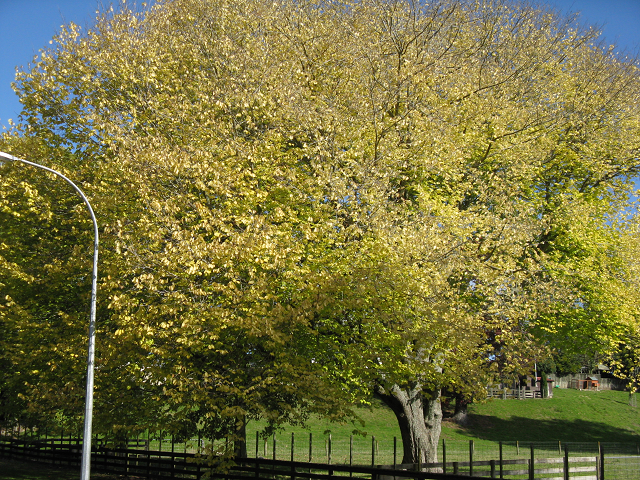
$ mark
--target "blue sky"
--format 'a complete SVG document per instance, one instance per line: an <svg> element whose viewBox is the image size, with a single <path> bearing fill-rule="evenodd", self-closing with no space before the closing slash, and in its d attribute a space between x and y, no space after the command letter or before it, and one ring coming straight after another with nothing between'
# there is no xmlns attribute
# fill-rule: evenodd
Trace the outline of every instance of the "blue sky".
<svg viewBox="0 0 640 480"><path fill-rule="evenodd" d="M0 128L7 125L10 118L16 120L21 108L20 104L10 85L14 78L16 66L27 66L39 49L47 47L49 41L59 29L62 24L72 21L82 26L90 24L100 3L109 4L108 0L103 1L93 0L0 0L0 89ZM616 43L632 52L638 52L640 48L640 0L545 0L547 4L559 8L562 12L577 11L583 12L581 18L584 23L603 25L605 38L612 43Z"/></svg>

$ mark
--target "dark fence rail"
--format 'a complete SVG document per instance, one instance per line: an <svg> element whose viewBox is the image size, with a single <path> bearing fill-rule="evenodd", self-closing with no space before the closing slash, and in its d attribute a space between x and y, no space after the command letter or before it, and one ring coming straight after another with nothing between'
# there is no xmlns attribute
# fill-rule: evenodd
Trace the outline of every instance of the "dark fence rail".
<svg viewBox="0 0 640 480"><path fill-rule="evenodd" d="M443 463L398 465L338 465L257 458L242 459L214 468L206 464L204 457L197 453L151 450L147 441L133 440L130 444L119 448L96 444L92 451L92 471L150 478L192 479L215 478L229 480L250 478L261 480L301 479L316 480L347 476L352 480L401 480L405 479L428 480L441 480L493 478L558 479L605 480L605 466L602 447L597 455L591 456L571 457L566 447L562 458L536 458L534 446L530 445L529 458L488 460L463 462L448 462L443 457ZM82 448L80 440L64 436L39 439L32 436L15 437L7 435L0 435L0 456L23 460L79 467ZM613 480L613 475L606 478Z"/></svg>
<svg viewBox="0 0 640 480"><path fill-rule="evenodd" d="M92 471L150 478L192 479L213 478L228 480L242 480L307 479L311 480L330 479L336 477L348 477L352 480L400 480L407 478L418 480L458 480L463 477L470 480L479 480L484 477L432 471L439 465L399 465L395 468L380 466L355 466L300 462L255 458L241 459L214 467L207 465L200 455L192 453L145 450L134 448L110 448L97 446L92 449ZM21 460L42 462L60 465L80 466L82 447L81 443L56 444L54 440L49 441L33 441L1 437L0 442L0 456ZM454 465L458 462L452 462L450 468L455 471Z"/></svg>

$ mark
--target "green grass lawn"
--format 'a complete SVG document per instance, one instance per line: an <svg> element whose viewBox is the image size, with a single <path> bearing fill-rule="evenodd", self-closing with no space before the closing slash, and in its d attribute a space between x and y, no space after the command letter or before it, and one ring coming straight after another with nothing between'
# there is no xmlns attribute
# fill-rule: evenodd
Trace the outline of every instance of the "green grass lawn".
<svg viewBox="0 0 640 480"><path fill-rule="evenodd" d="M467 426L461 427L449 421L443 421L442 437L448 440L459 441L474 439L496 441L507 441L618 442L640 442L640 407L628 406L628 393L617 391L582 391L567 389L555 389L553 398L520 400L514 399L493 399L481 404L474 404L469 407L469 422ZM277 440L289 443L291 432L295 432L296 438L307 439L310 432L316 438L326 438L330 431L334 440L350 436L354 430L363 431L369 439L373 434L377 439L401 437L393 412L378 403L370 409L359 409L358 414L365 424L355 423L333 424L326 421L311 419L307 428L286 428L284 432L277 435ZM255 446L255 432L263 426L258 421L248 425L248 443Z"/></svg>
<svg viewBox="0 0 640 480"><path fill-rule="evenodd" d="M525 450L530 442L592 442L640 443L640 408L628 406L628 393L613 391L598 392L556 389L552 399L502 400L497 399L470 406L468 425L462 427L448 421L443 422L441 438L447 442L447 461L464 461L468 456L470 439L474 441L476 460L497 458L498 442L512 442L508 455L516 455L515 444L516 440ZM373 447L375 446L375 464L393 464L393 440L397 439L398 462L402 459L399 427L392 411L377 403L371 408L357 410L362 422L338 424L311 418L307 427L286 428L276 435L276 455L278 459L289 459L291 454L291 434L294 433L294 452L296 461L306 461L309 457L309 436L312 435L312 460L318 462L327 461L329 433L331 435L332 463L349 463L350 436L353 436L353 464L371 464ZM0 459L0 478L14 480L77 479L79 474L78 469L69 469L21 463ZM248 425L248 454L253 457L256 451L256 433L262 426L259 421ZM258 455L271 458L273 454L273 440L267 439L266 451L264 439L258 440ZM92 476L92 478L115 479L119 476ZM354 430L364 433L352 435Z"/></svg>
<svg viewBox="0 0 640 480"><path fill-rule="evenodd" d="M495 441L523 441L530 442L551 441L574 442L640 442L640 409L628 405L629 393L617 391L582 391L567 389L555 389L553 398L520 400L513 399L501 400L491 400L486 403L470 406L469 426L461 428L446 422L443 431L444 438L455 440L481 439Z"/></svg>
<svg viewBox="0 0 640 480"><path fill-rule="evenodd" d="M564 389L555 389L553 398L547 399L508 400L495 399L469 406L469 424L463 427L449 421L443 421L441 439L445 439L449 451L467 455L469 441L474 440L478 454L485 450L487 455L494 455L497 449L498 442L520 442L523 446L533 442L575 442L601 442L640 443L640 408L628 406L628 393L616 391L583 391ZM324 421L312 419L306 428L287 428L276 435L276 451L278 459L289 459L291 450L291 432L295 434L295 460L308 460L309 434L313 436L313 461L324 461L327 457L327 444L329 431L332 438L332 462L348 462L350 436L355 429L367 434L353 436L353 463L371 463L372 435L377 441L376 463L393 463L393 438L397 438L397 456L401 457L400 431L393 413L382 405L376 404L373 408L357 410L365 425L357 423L334 424ZM256 431L262 427L259 421L248 425L248 450L250 457L256 454ZM271 458L273 453L272 439L268 439L265 451L264 439L258 441L258 455Z"/></svg>

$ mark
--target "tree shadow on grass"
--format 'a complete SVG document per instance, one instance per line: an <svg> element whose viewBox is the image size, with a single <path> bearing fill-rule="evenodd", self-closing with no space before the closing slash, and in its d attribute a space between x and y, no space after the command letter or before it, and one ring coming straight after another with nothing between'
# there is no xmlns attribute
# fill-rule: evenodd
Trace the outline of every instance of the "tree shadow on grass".
<svg viewBox="0 0 640 480"><path fill-rule="evenodd" d="M30 462L6 458L0 458L0 467L1 471L0 478L11 480L47 480L51 479L66 480L76 479L79 475L80 469L62 468L58 466L42 464L34 462Z"/></svg>
<svg viewBox="0 0 640 480"><path fill-rule="evenodd" d="M635 432L610 426L595 419L560 420L550 419L533 419L514 416L508 419L504 419L492 416L470 414L468 424L459 430L470 436L491 441L520 441L543 442L550 441L573 442L605 442L636 443L639 439Z"/></svg>
<svg viewBox="0 0 640 480"><path fill-rule="evenodd" d="M12 459L0 457L0 478L7 480L76 480L80 475L80 467L65 467L43 463ZM121 475L111 475L98 473L91 471L91 480L115 480L124 479L131 480L141 478L139 477L129 477Z"/></svg>

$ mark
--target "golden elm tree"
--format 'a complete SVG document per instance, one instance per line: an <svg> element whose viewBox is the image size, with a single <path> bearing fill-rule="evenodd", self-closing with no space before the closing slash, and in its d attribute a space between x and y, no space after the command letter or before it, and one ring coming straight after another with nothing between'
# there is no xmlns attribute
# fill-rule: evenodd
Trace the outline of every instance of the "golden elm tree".
<svg viewBox="0 0 640 480"><path fill-rule="evenodd" d="M343 419L353 405L375 394L396 412L403 438L404 462L435 459L441 419L440 399L443 388L474 398L494 376L522 372L567 333L606 356L626 330L637 328L637 313L631 306L637 286L631 254L638 232L613 218L627 207L638 162L640 121L638 65L597 44L598 34L542 7L497 1L302 1L164 0L135 12L125 5L102 13L88 31L70 23L15 81L23 106L20 125L3 136L1 147L18 156L37 158L69 173L90 197L103 228L96 411L99 428L141 429L155 422L185 435L201 426L213 437L234 435L237 453L243 454L246 421L265 417L272 429L286 422L302 422L312 412ZM3 241L2 326L26 344L34 341L36 324L53 321L22 296L49 267L43 256L40 272L25 276L27 247L18 242L21 216L50 215L56 195L45 197L19 167L2 166L2 192L33 191L31 204L2 196L2 215L12 219L11 241ZM27 405L56 407L59 370L77 380L81 366L43 361L23 349L13 349L16 360L40 363L19 375L13 366L5 376ZM48 291L46 303L58 323L66 318L76 333L58 342L80 342L78 306L58 307ZM67 217L71 231L47 234L82 238L81 221ZM614 306L612 285L626 291L622 308ZM77 266L66 259L60 273ZM60 263L58 251L45 254ZM86 280L68 281L75 288Z"/></svg>

